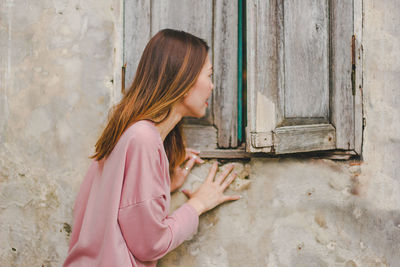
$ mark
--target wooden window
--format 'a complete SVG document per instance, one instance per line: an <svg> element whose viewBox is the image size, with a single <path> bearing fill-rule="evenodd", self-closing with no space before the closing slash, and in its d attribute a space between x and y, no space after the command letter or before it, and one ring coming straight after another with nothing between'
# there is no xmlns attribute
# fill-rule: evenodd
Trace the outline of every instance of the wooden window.
<svg viewBox="0 0 400 267"><path fill-rule="evenodd" d="M361 153L363 119L362 114L362 51L361 47L362 21L362 0L289 1L279 0L220 0L216 1L204 0L124 0L123 59L126 71L125 84L131 83L142 52L149 39L161 29L170 28L187 31L206 40L210 47L209 55L214 67L214 89L205 118L198 119L185 118L185 130L188 146L202 150L202 157L240 158L255 155L272 155L316 151L328 151L339 157ZM244 103L238 102L238 54L239 48L238 43L238 23L244 19L245 48L242 55L246 57L243 63L245 67L245 90L239 96L243 93ZM243 104L247 112L242 125L238 124L238 105ZM245 140L241 144L237 137L241 127L245 127ZM241 3L246 8L242 18L240 11Z"/></svg>
<svg viewBox="0 0 400 267"><path fill-rule="evenodd" d="M247 73L248 121L246 132L248 152L263 152L277 154L317 151L330 151L337 155L361 154L362 121L361 92L362 87L361 56L361 1L353 1L331 0L319 1L247 0Z"/></svg>

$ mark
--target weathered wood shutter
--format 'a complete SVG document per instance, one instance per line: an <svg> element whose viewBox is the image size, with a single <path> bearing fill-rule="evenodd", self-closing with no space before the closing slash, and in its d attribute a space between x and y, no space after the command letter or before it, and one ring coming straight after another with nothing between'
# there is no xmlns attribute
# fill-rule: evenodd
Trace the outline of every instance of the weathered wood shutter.
<svg viewBox="0 0 400 267"><path fill-rule="evenodd" d="M163 28L170 28L187 31L206 40L210 47L209 55L214 68L214 87L213 94L210 100L206 116L200 119L185 119L185 133L187 138L188 146L205 151L210 151L220 148L233 148L237 146L237 43L237 1L224 0L220 1L198 0L154 0L150 1L140 0L124 0L124 62L126 66L125 83L127 87L131 84L141 55L150 38Z"/></svg>
<svg viewBox="0 0 400 267"><path fill-rule="evenodd" d="M354 18L353 1L329 0L295 0L291 1L277 0L247 0L247 76L248 122L246 130L246 151L251 152L273 152L277 154L339 149L348 150L355 150L354 93L352 78L352 39L354 32Z"/></svg>

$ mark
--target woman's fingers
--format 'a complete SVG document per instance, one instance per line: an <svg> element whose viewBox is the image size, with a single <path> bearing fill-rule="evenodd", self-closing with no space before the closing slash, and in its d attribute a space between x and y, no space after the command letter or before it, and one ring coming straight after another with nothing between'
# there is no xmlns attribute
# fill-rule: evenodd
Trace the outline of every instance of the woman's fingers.
<svg viewBox="0 0 400 267"><path fill-rule="evenodd" d="M202 164L203 162L204 164L204 160L199 157L198 155L200 152L199 150L189 149L191 148L186 148L186 153L185 160L189 159L190 158L194 158L196 163Z"/></svg>
<svg viewBox="0 0 400 267"><path fill-rule="evenodd" d="M195 162L201 164L205 162L204 160L197 156L194 156L195 160Z"/></svg>
<svg viewBox="0 0 400 267"><path fill-rule="evenodd" d="M217 184L221 184L228 175L231 172L234 167L234 165L232 164L226 168L222 173L217 176L219 177L216 177L215 181Z"/></svg>
<svg viewBox="0 0 400 267"><path fill-rule="evenodd" d="M228 201L237 200L241 198L243 196L237 195L224 195L224 197L222 199L222 203Z"/></svg>
<svg viewBox="0 0 400 267"><path fill-rule="evenodd" d="M238 173L234 172L230 174L224 181L221 185L223 190L224 191L234 180L237 176L237 174Z"/></svg>
<svg viewBox="0 0 400 267"><path fill-rule="evenodd" d="M213 180L218 168L218 163L216 162L215 161L210 169L209 173L206 179L206 182L209 183L213 182Z"/></svg>
<svg viewBox="0 0 400 267"><path fill-rule="evenodd" d="M192 157L192 158L189 159L185 164L184 170L183 170L186 177L194 165L196 160L196 159Z"/></svg>
<svg viewBox="0 0 400 267"><path fill-rule="evenodd" d="M204 163L204 160L199 157L199 156L195 154L191 154L191 156L190 157L196 160L195 161L195 162L200 164Z"/></svg>
<svg viewBox="0 0 400 267"><path fill-rule="evenodd" d="M198 150L193 149L189 148L187 148L185 149L186 153L185 160L186 160L190 157L194 157L192 156L198 157L198 154L201 152Z"/></svg>
<svg viewBox="0 0 400 267"><path fill-rule="evenodd" d="M186 151L189 152L197 154L201 153L199 152L201 151L190 148L186 148Z"/></svg>
<svg viewBox="0 0 400 267"><path fill-rule="evenodd" d="M224 195L223 193L225 190L232 182L237 176L236 172L232 173L231 172L235 166L232 164L226 167L226 169L221 172L221 174L216 177L215 182L213 181L218 169L218 163L215 161L210 169L205 181L195 192L192 192L187 189L183 189L182 191L189 199L190 204L192 204L196 209L199 208L199 214L214 208L215 207L226 201L233 200L238 200L242 196L234 196Z"/></svg>

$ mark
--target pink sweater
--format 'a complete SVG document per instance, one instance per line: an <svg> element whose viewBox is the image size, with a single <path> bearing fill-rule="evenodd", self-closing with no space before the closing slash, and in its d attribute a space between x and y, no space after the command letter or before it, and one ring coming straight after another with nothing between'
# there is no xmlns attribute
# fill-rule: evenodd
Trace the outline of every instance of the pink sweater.
<svg viewBox="0 0 400 267"><path fill-rule="evenodd" d="M142 120L131 125L123 134L107 159L98 162L93 160L83 181L74 206L74 220L68 254L63 266L78 266L91 267L110 266L114 267L131 266L156 266L157 260L197 233L199 217L195 209L190 204L184 204L169 216L170 192L169 164L160 135L153 122L146 120Z"/></svg>

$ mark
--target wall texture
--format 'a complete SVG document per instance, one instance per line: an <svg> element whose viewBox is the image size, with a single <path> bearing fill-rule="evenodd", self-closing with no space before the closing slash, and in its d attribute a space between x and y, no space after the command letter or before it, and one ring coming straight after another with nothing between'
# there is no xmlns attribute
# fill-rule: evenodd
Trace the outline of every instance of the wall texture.
<svg viewBox="0 0 400 267"><path fill-rule="evenodd" d="M395 0L378 1L364 0L364 76L363 101L366 124L364 132L363 161L336 161L324 159L273 158L253 159L247 163L236 162L241 176L227 193L237 190L244 196L240 200L222 205L201 216L198 234L160 261L160 266L393 266L400 266L400 122L399 118L400 92L398 88L400 81L400 3ZM104 125L108 109L117 97L119 62L120 1L92 0L43 0L35 3L27 0L0 0L0 241L0 266L60 266L67 252L72 219L72 205L81 181L89 164L88 156L93 152L93 146ZM211 161L193 170L184 188L198 187L207 172ZM173 197L172 210L187 199L178 191Z"/></svg>
<svg viewBox="0 0 400 267"><path fill-rule="evenodd" d="M0 152L0 266L60 266L66 255L72 215L71 207L84 172L89 162L88 156L92 153L94 143L103 126L112 97L114 69L115 25L119 15L119 2L91 0L87 1L45 0L40 1L18 0L0 0Z"/></svg>

